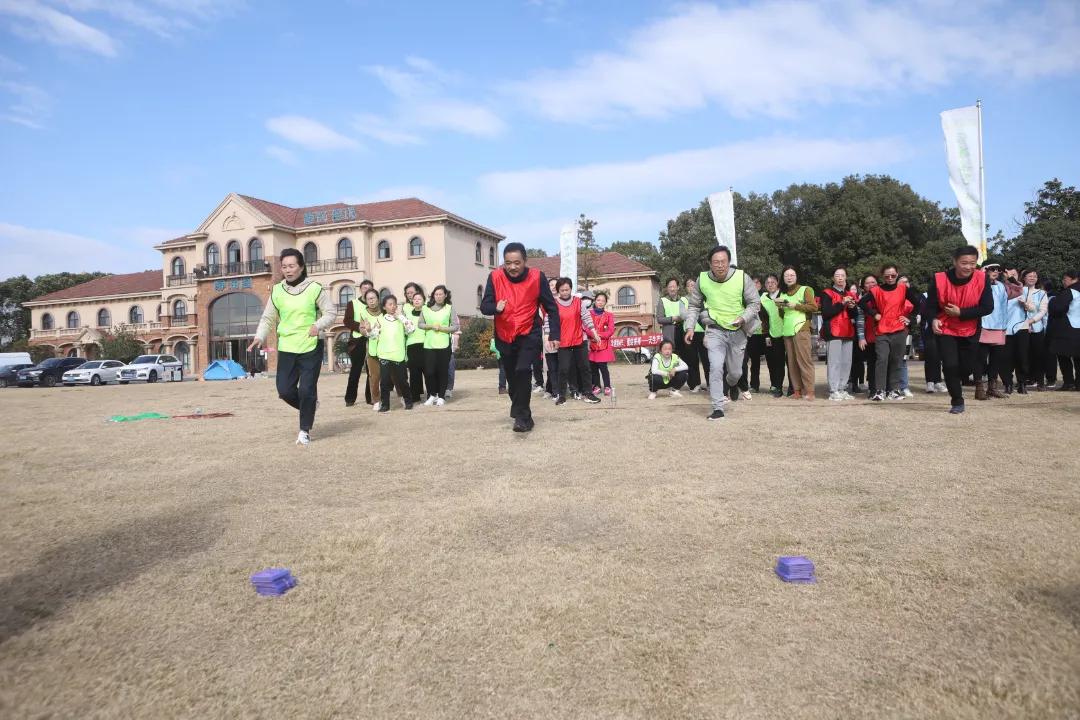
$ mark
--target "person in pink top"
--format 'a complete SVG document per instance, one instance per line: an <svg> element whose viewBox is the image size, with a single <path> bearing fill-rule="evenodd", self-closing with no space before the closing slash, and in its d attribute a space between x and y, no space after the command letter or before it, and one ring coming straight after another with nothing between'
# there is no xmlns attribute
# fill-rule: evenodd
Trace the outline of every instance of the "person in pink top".
<svg viewBox="0 0 1080 720"><path fill-rule="evenodd" d="M610 344L610 340L615 331L613 314L605 309L608 299L607 293L601 291L596 294L590 310L599 341L591 340L589 344L589 357L594 395L599 394L601 386L605 395L610 396L612 392L608 363L615 360L614 352Z"/></svg>

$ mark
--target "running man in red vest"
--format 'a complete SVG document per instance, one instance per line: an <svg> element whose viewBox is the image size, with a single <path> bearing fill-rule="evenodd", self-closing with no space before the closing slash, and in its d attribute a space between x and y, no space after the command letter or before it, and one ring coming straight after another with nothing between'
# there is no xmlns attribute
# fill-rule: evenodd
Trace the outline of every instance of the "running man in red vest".
<svg viewBox="0 0 1080 720"><path fill-rule="evenodd" d="M511 402L511 416L514 420L513 432L530 432L534 426L530 408L532 366L541 351L543 322L538 311L542 306L548 317L548 341L557 352L560 342L560 325L558 308L543 272L526 266L526 249L521 243L511 242L503 250L504 266L489 273L480 308L483 314L494 317L495 343L505 369Z"/></svg>
<svg viewBox="0 0 1080 720"><path fill-rule="evenodd" d="M901 362L906 349L906 343L910 327L923 300L922 296L912 287L898 283L899 271L896 265L888 264L882 268L880 284L870 288L869 292L860 300L860 305L867 316L875 319L877 335L875 342L876 361L875 382L877 392L870 400L902 400L904 396L901 391Z"/></svg>
<svg viewBox="0 0 1080 720"><path fill-rule="evenodd" d="M984 271L976 269L978 261L978 249L969 245L957 249L953 254L953 268L945 272L938 272L931 278L923 308L924 314L932 319L931 324L936 337L945 379L951 398L950 414L963 414L965 407L962 389L962 378L974 369L978 344L979 319L994 312L994 300L991 286Z"/></svg>

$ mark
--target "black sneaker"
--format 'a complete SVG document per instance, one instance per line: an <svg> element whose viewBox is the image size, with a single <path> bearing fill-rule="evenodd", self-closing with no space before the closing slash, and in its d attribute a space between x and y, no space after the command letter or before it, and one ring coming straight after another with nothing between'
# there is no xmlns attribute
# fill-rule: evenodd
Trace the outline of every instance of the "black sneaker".
<svg viewBox="0 0 1080 720"><path fill-rule="evenodd" d="M414 406L413 403L410 402L404 406L405 410L412 410Z"/></svg>
<svg viewBox="0 0 1080 720"><path fill-rule="evenodd" d="M722 409L716 409L706 418L709 420L713 420L724 419L725 415Z"/></svg>
<svg viewBox="0 0 1080 720"><path fill-rule="evenodd" d="M529 420L523 419L516 419L513 426L513 432L522 433L530 432L534 428L534 423L530 418Z"/></svg>
<svg viewBox="0 0 1080 720"><path fill-rule="evenodd" d="M965 405L962 404L958 405L953 405L950 407L949 414L960 414L964 413L965 409Z"/></svg>
<svg viewBox="0 0 1080 720"><path fill-rule="evenodd" d="M589 404L597 404L602 401L597 397L591 393L589 393L582 396L582 400Z"/></svg>
<svg viewBox="0 0 1080 720"><path fill-rule="evenodd" d="M377 411L381 414L382 413L389 413L390 411L389 407L387 406L380 406L379 410Z"/></svg>
<svg viewBox="0 0 1080 720"><path fill-rule="evenodd" d="M355 405L355 401L346 401L345 404L346 407L352 407Z"/></svg>
<svg viewBox="0 0 1080 720"><path fill-rule="evenodd" d="M555 405L562 405L566 403L566 400L565 396L559 396L555 401Z"/></svg>

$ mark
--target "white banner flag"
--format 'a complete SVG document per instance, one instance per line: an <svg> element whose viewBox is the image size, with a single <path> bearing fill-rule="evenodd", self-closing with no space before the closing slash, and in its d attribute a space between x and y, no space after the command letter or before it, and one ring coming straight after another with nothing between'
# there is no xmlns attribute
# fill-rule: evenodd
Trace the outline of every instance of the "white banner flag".
<svg viewBox="0 0 1080 720"><path fill-rule="evenodd" d="M736 241L733 204L733 194L730 190L709 194L708 199L711 210L718 244L728 247L730 251L732 265L737 265Z"/></svg>
<svg viewBox="0 0 1080 720"><path fill-rule="evenodd" d="M562 227L560 234L560 272L561 276L569 278L573 281L573 291L576 292L578 270L577 255L578 243L577 234L578 226L576 222Z"/></svg>
<svg viewBox="0 0 1080 720"><path fill-rule="evenodd" d="M940 113L945 140L950 185L957 199L961 217L962 232L966 240L980 250L980 262L985 260L987 252L984 229L985 223L982 193L981 168L980 107L970 106Z"/></svg>

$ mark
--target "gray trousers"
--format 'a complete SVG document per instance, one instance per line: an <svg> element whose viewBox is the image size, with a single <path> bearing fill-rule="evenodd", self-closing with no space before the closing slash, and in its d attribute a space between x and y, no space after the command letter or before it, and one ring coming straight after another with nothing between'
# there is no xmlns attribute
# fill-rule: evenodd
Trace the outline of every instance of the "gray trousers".
<svg viewBox="0 0 1080 720"><path fill-rule="evenodd" d="M906 331L901 330L893 333L878 335L875 341L876 362L875 383L878 393L900 389L902 380L901 371L901 364L905 352L907 335Z"/></svg>
<svg viewBox="0 0 1080 720"><path fill-rule="evenodd" d="M737 385L742 375L742 364L747 342L747 335L741 330L726 330L714 326L706 329L704 340L704 345L707 350L710 364L709 383L709 393L713 409L721 409L727 400L724 390L725 372L728 385L733 386Z"/></svg>
<svg viewBox="0 0 1080 720"><path fill-rule="evenodd" d="M845 390L848 381L852 364L853 340L849 339L829 339L827 346L827 380L830 393L834 393Z"/></svg>

